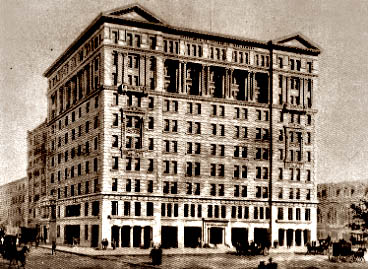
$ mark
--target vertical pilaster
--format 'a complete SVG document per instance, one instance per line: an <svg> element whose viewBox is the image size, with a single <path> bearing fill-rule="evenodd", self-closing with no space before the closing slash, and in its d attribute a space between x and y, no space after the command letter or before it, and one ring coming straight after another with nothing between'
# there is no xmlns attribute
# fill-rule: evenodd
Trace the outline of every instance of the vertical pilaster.
<svg viewBox="0 0 368 269"><path fill-rule="evenodd" d="M121 85L123 80L123 74L122 70L123 64L123 55L121 53L117 53L118 61L116 68L117 82L118 85Z"/></svg>
<svg viewBox="0 0 368 269"><path fill-rule="evenodd" d="M231 222L228 222L227 226L225 228L225 245L229 246L230 248L234 247L232 246L231 237Z"/></svg>
<svg viewBox="0 0 368 269"><path fill-rule="evenodd" d="M188 94L187 93L186 79L187 77L187 64L184 62L182 62L182 83L183 81L182 88L182 93Z"/></svg>
<svg viewBox="0 0 368 269"><path fill-rule="evenodd" d="M127 76L128 60L128 54L126 53L122 53L123 58L122 59L122 84L127 83Z"/></svg>
<svg viewBox="0 0 368 269"><path fill-rule="evenodd" d="M182 220L179 220L178 223L178 248L184 248L184 224Z"/></svg>
<svg viewBox="0 0 368 269"><path fill-rule="evenodd" d="M231 67L228 71L228 96L231 100L233 98L232 95L232 83L233 71L234 71Z"/></svg>
<svg viewBox="0 0 368 269"><path fill-rule="evenodd" d="M286 85L285 90L285 103L288 104L289 102L289 77L286 76L285 79L286 84L285 87Z"/></svg>

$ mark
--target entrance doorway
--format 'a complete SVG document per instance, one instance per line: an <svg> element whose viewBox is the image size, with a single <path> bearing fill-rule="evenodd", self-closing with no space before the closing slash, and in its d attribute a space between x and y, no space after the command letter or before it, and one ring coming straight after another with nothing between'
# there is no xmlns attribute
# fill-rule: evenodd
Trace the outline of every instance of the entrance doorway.
<svg viewBox="0 0 368 269"><path fill-rule="evenodd" d="M111 229L111 242L115 242L115 246L118 247L119 247L119 237L120 227L116 226L112 226Z"/></svg>
<svg viewBox="0 0 368 269"><path fill-rule="evenodd" d="M133 229L133 247L140 247L141 243L141 237L142 227L140 226L134 226Z"/></svg>
<svg viewBox="0 0 368 269"><path fill-rule="evenodd" d="M131 227L129 226L123 226L121 229L121 246L124 247L130 247L130 231Z"/></svg>
<svg viewBox="0 0 368 269"><path fill-rule="evenodd" d="M217 227L214 227L210 228L210 243L215 245L224 243L223 242L223 228Z"/></svg>
<svg viewBox="0 0 368 269"><path fill-rule="evenodd" d="M184 247L190 247L194 248L196 247L200 247L201 243L201 237L202 229L199 227L184 227Z"/></svg>
<svg viewBox="0 0 368 269"><path fill-rule="evenodd" d="M43 231L43 238L45 244L47 239L48 239L48 235L47 228L46 226L42 227L44 228Z"/></svg>
<svg viewBox="0 0 368 269"><path fill-rule="evenodd" d="M268 229L264 228L254 228L254 242L259 245L265 246L269 246L270 244L269 240L269 236Z"/></svg>
<svg viewBox="0 0 368 269"><path fill-rule="evenodd" d="M231 231L231 241L233 246L237 246L237 244L239 244L243 246L247 244L248 242L248 229L244 228L232 228Z"/></svg>
<svg viewBox="0 0 368 269"><path fill-rule="evenodd" d="M91 232L91 247L98 247L99 237L99 225L92 225Z"/></svg>
<svg viewBox="0 0 368 269"><path fill-rule="evenodd" d="M287 232L287 247L291 247L293 245L294 235L294 230L290 229L288 229Z"/></svg>
<svg viewBox="0 0 368 269"><path fill-rule="evenodd" d="M278 233L279 243L280 246L284 246L284 240L285 230L283 229L279 229Z"/></svg>
<svg viewBox="0 0 368 269"><path fill-rule="evenodd" d="M152 238L152 227L148 226L144 227L144 246L142 247L146 248L149 248L151 246Z"/></svg>
<svg viewBox="0 0 368 269"><path fill-rule="evenodd" d="M162 226L161 235L161 244L162 248L177 248L178 246L178 235L177 237L178 232L178 228L174 226Z"/></svg>
<svg viewBox="0 0 368 269"><path fill-rule="evenodd" d="M69 245L78 244L80 241L80 225L66 225L64 228L64 240L66 244L71 244Z"/></svg>
<svg viewBox="0 0 368 269"><path fill-rule="evenodd" d="M303 233L304 241L304 245L307 245L305 244L310 243L310 230L304 230Z"/></svg>

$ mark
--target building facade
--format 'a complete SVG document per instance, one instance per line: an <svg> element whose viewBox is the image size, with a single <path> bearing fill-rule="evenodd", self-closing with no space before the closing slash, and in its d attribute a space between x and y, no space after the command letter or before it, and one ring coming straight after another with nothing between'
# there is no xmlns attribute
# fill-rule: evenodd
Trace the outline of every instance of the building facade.
<svg viewBox="0 0 368 269"><path fill-rule="evenodd" d="M319 201L317 215L318 216L317 237L320 239L330 236L333 241L337 241L341 239L354 243L363 241L364 239L359 224L359 220L353 218L353 213L351 209L351 204L358 204L361 199L366 199L368 196L368 184L362 181L349 181L351 182L332 183L318 184L318 193L317 193Z"/></svg>
<svg viewBox="0 0 368 269"><path fill-rule="evenodd" d="M48 238L49 221L50 217L49 197L46 194L46 168L47 152L46 148L47 144L47 125L46 120L32 130L27 132L28 156L28 164L27 168L28 182L28 213L28 220L27 227L38 228L40 237L44 238Z"/></svg>
<svg viewBox="0 0 368 269"><path fill-rule="evenodd" d="M25 227L27 224L27 178L25 177L0 186L0 226L5 229L8 234L20 234L20 227Z"/></svg>
<svg viewBox="0 0 368 269"><path fill-rule="evenodd" d="M192 247L210 244L232 246L238 241L272 242L282 247L300 247L310 240L316 240L317 199L315 178L314 121L316 112L314 98L318 84L318 47L299 34L267 42L257 41L171 26L140 6L134 5L102 13L88 27L44 73L49 82L47 126L48 130L46 186L51 208L55 208L55 217L50 220L50 229L55 229L58 243L75 243L95 247L105 238L121 247L148 247L154 242L166 247Z"/></svg>

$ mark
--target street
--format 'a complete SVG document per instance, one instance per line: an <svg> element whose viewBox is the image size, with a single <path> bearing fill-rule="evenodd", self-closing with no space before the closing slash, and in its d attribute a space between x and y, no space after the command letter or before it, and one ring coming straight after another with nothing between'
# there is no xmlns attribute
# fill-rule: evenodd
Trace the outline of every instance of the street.
<svg viewBox="0 0 368 269"><path fill-rule="evenodd" d="M256 268L261 260L268 262L269 256L243 257L230 254L194 255L163 255L162 266L151 266L149 257L145 255L135 256L126 256L122 257L110 256L100 257L96 258L60 252L52 256L50 250L42 248L32 248L27 258L26 269L59 269L70 268L87 269L98 268L96 269L129 268L168 268L187 269L191 268L200 269L225 268L237 269L250 268ZM315 255L289 254L284 253L280 254L273 254L272 258L274 262L278 263L278 268L307 268L311 269L322 268L367 268L366 263L333 263L328 261L327 256ZM0 268L8 268L8 261L0 260Z"/></svg>

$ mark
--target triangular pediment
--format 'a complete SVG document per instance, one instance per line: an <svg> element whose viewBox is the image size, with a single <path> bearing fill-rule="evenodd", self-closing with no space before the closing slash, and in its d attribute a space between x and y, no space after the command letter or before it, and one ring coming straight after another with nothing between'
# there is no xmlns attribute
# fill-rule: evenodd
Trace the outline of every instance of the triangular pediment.
<svg viewBox="0 0 368 269"><path fill-rule="evenodd" d="M301 34L299 33L284 37L274 40L273 41L274 44L277 44L290 47L294 47L304 49L317 49L319 50L318 46Z"/></svg>
<svg viewBox="0 0 368 269"><path fill-rule="evenodd" d="M155 15L145 9L141 6L137 4L133 4L133 5L123 7L108 11L104 13L105 15L109 16L118 17L118 18L131 20L147 22L153 23L157 23L164 24L163 20L162 20Z"/></svg>

